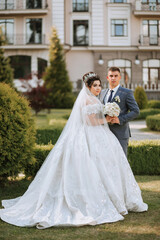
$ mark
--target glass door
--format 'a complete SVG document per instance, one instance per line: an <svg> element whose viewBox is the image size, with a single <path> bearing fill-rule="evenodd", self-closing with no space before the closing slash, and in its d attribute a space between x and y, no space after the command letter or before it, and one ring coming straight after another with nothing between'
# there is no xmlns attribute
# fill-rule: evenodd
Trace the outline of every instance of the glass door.
<svg viewBox="0 0 160 240"><path fill-rule="evenodd" d="M158 23L157 22L159 21L155 20L150 20L149 23L149 33L150 45L158 45Z"/></svg>

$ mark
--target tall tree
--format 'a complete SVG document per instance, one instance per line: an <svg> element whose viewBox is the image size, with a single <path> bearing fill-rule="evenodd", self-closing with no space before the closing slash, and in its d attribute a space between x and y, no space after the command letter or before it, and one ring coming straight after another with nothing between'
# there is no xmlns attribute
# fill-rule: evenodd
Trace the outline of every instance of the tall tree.
<svg viewBox="0 0 160 240"><path fill-rule="evenodd" d="M56 29L53 26L50 40L49 59L50 63L45 72L44 77L45 85L49 92L47 100L48 104L51 108L68 108L72 107L74 101L74 97L72 93L72 85L69 79L67 71L64 57L63 48L58 37Z"/></svg>
<svg viewBox="0 0 160 240"><path fill-rule="evenodd" d="M4 50L3 45L5 45L5 38L2 32L2 30L0 27L0 82L4 82L8 84L10 84L10 86L13 86L13 70L10 65L9 60L9 58L6 58L4 55Z"/></svg>

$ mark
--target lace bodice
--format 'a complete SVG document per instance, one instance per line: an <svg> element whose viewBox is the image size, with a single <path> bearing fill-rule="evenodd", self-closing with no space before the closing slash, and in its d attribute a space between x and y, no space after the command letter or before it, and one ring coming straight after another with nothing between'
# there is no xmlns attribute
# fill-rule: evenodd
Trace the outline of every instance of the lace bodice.
<svg viewBox="0 0 160 240"><path fill-rule="evenodd" d="M97 104L89 104L84 107L83 106L83 110L84 114L90 115L91 114L97 114L102 112L102 108L100 104L96 103Z"/></svg>

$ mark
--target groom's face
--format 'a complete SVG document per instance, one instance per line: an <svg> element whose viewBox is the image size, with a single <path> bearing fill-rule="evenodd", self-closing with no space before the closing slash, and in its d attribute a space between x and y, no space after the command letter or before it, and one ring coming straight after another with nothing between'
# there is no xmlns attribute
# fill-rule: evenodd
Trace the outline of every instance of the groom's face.
<svg viewBox="0 0 160 240"><path fill-rule="evenodd" d="M112 89L118 86L120 82L121 76L120 77L120 72L118 71L109 71L108 74L107 79L109 83L110 88Z"/></svg>

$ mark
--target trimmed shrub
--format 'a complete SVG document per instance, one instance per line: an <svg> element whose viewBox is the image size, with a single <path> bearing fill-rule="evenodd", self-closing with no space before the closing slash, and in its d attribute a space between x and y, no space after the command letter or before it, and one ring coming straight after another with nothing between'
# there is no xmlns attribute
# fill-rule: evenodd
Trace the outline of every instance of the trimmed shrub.
<svg viewBox="0 0 160 240"><path fill-rule="evenodd" d="M133 173L136 175L159 175L160 173L160 140L145 140L143 141L132 141L129 143L128 152L128 160L132 169ZM25 173L27 177L30 176L34 177L46 158L53 147L53 145L49 144L51 145L36 145L35 148L35 155L36 161L28 164L25 169Z"/></svg>
<svg viewBox="0 0 160 240"><path fill-rule="evenodd" d="M31 162L25 167L24 172L26 176L26 177L30 177L30 176L34 177L42 165L44 161L48 155L51 150L52 150L53 146L54 145L51 144L47 145L36 145L34 150L34 154L36 161Z"/></svg>
<svg viewBox="0 0 160 240"><path fill-rule="evenodd" d="M134 141L130 142L128 149L128 160L135 175L159 175L160 173L160 140L145 140L143 141Z"/></svg>
<svg viewBox="0 0 160 240"><path fill-rule="evenodd" d="M13 89L8 85L4 83L0 83L0 178L4 179L8 177L15 177L19 172L23 171L23 169L29 162L34 160L33 156L35 139L35 129L33 120L31 117L31 110L26 99L22 97Z"/></svg>
<svg viewBox="0 0 160 240"><path fill-rule="evenodd" d="M147 126L150 130L160 131L160 114L156 114L158 115L150 116L149 116L146 118L146 122Z"/></svg>
<svg viewBox="0 0 160 240"><path fill-rule="evenodd" d="M53 128L54 127L50 128L47 128L37 129L36 136L36 143L40 145L47 145L48 143L53 144L55 144L57 141L63 129L63 127Z"/></svg>
<svg viewBox="0 0 160 240"><path fill-rule="evenodd" d="M136 87L134 94L135 99L140 109L145 109L147 106L147 100L148 102L147 97L147 96L143 88L144 87L137 86L139 87Z"/></svg>
<svg viewBox="0 0 160 240"><path fill-rule="evenodd" d="M145 118L151 115L153 115L160 114L160 109L143 109L145 110L140 110L140 114L139 115L136 119L147 119Z"/></svg>
<svg viewBox="0 0 160 240"><path fill-rule="evenodd" d="M148 103L147 107L150 108L155 108L153 109L157 108L155 109L160 109L160 100L149 100Z"/></svg>

